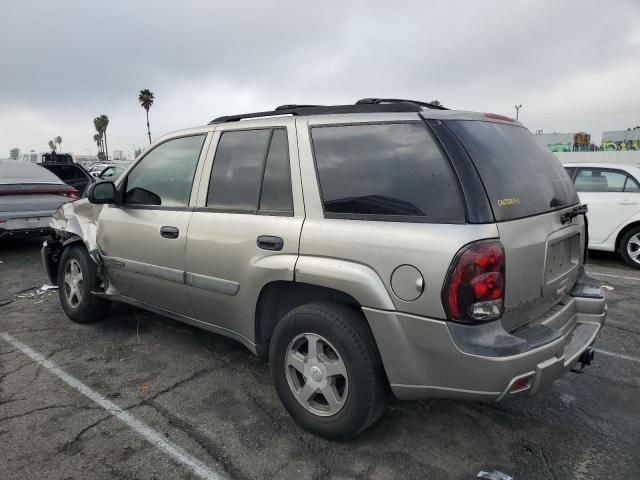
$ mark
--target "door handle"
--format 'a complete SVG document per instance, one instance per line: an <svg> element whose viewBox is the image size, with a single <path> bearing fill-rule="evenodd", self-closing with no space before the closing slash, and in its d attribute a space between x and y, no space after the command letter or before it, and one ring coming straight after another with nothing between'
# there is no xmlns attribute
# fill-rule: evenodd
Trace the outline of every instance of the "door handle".
<svg viewBox="0 0 640 480"><path fill-rule="evenodd" d="M169 226L164 226L160 228L160 233L161 237L171 239L177 239L179 236L179 229L175 227Z"/></svg>
<svg viewBox="0 0 640 480"><path fill-rule="evenodd" d="M627 206L632 205L636 205L639 203L632 200L622 200L616 203L619 205L623 205Z"/></svg>
<svg viewBox="0 0 640 480"><path fill-rule="evenodd" d="M279 251L283 249L284 244L284 240L281 238L276 236L262 235L257 238L257 244L258 248L265 250L274 251Z"/></svg>

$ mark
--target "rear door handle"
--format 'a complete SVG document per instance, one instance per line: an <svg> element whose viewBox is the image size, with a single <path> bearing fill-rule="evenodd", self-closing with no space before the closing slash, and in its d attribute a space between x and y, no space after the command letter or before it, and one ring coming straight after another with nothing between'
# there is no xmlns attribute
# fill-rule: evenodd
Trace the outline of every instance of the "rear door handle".
<svg viewBox="0 0 640 480"><path fill-rule="evenodd" d="M283 249L284 243L282 238L276 236L262 235L257 238L257 245L260 249L272 251L279 251Z"/></svg>
<svg viewBox="0 0 640 480"><path fill-rule="evenodd" d="M179 236L179 229L175 227L169 226L164 226L160 228L160 233L161 237L171 239L177 239Z"/></svg>

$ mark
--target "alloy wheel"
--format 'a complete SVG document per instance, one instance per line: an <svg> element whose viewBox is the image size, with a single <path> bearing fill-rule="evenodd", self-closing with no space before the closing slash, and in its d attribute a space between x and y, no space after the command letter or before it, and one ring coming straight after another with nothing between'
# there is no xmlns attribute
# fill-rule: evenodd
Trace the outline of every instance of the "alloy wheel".
<svg viewBox="0 0 640 480"><path fill-rule="evenodd" d="M340 355L333 345L326 338L314 333L305 333L295 337L290 343L286 351L285 366L287 382L295 398L307 411L320 416L331 416L336 414L344 407L348 394L349 382L345 365Z"/></svg>
<svg viewBox="0 0 640 480"><path fill-rule="evenodd" d="M72 257L65 266L64 275L64 292L68 305L73 308L78 308L82 301L83 295L83 277L81 268L77 260Z"/></svg>
<svg viewBox="0 0 640 480"><path fill-rule="evenodd" d="M639 233L629 238L628 242L626 247L628 256L636 263L640 264L640 233Z"/></svg>

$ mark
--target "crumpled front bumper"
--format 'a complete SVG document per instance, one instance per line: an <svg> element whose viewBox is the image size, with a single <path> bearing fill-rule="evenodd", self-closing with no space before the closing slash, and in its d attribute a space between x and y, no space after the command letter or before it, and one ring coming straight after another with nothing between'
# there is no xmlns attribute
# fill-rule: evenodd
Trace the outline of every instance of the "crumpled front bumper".
<svg viewBox="0 0 640 480"><path fill-rule="evenodd" d="M597 283L598 288L574 289L574 296L568 297L543 319L519 331L509 333L502 329L499 321L485 325L464 327L466 333L462 334L458 324L395 312L362 308L373 331L393 393L400 399L420 399L437 397L496 401L522 395L531 395L548 386L575 366L583 352L593 345L605 321L607 307L597 281L583 276L591 288ZM513 349L517 343L522 347ZM487 350L489 344L494 347Z"/></svg>

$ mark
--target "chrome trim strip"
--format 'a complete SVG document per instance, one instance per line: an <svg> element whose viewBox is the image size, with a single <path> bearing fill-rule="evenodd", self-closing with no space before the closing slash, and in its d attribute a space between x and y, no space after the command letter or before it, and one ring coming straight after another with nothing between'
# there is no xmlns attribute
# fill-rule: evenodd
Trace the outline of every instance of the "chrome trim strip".
<svg viewBox="0 0 640 480"><path fill-rule="evenodd" d="M238 292L240 287L240 283L224 279L187 272L185 275L186 284L193 287L218 293L231 296L235 296Z"/></svg>

